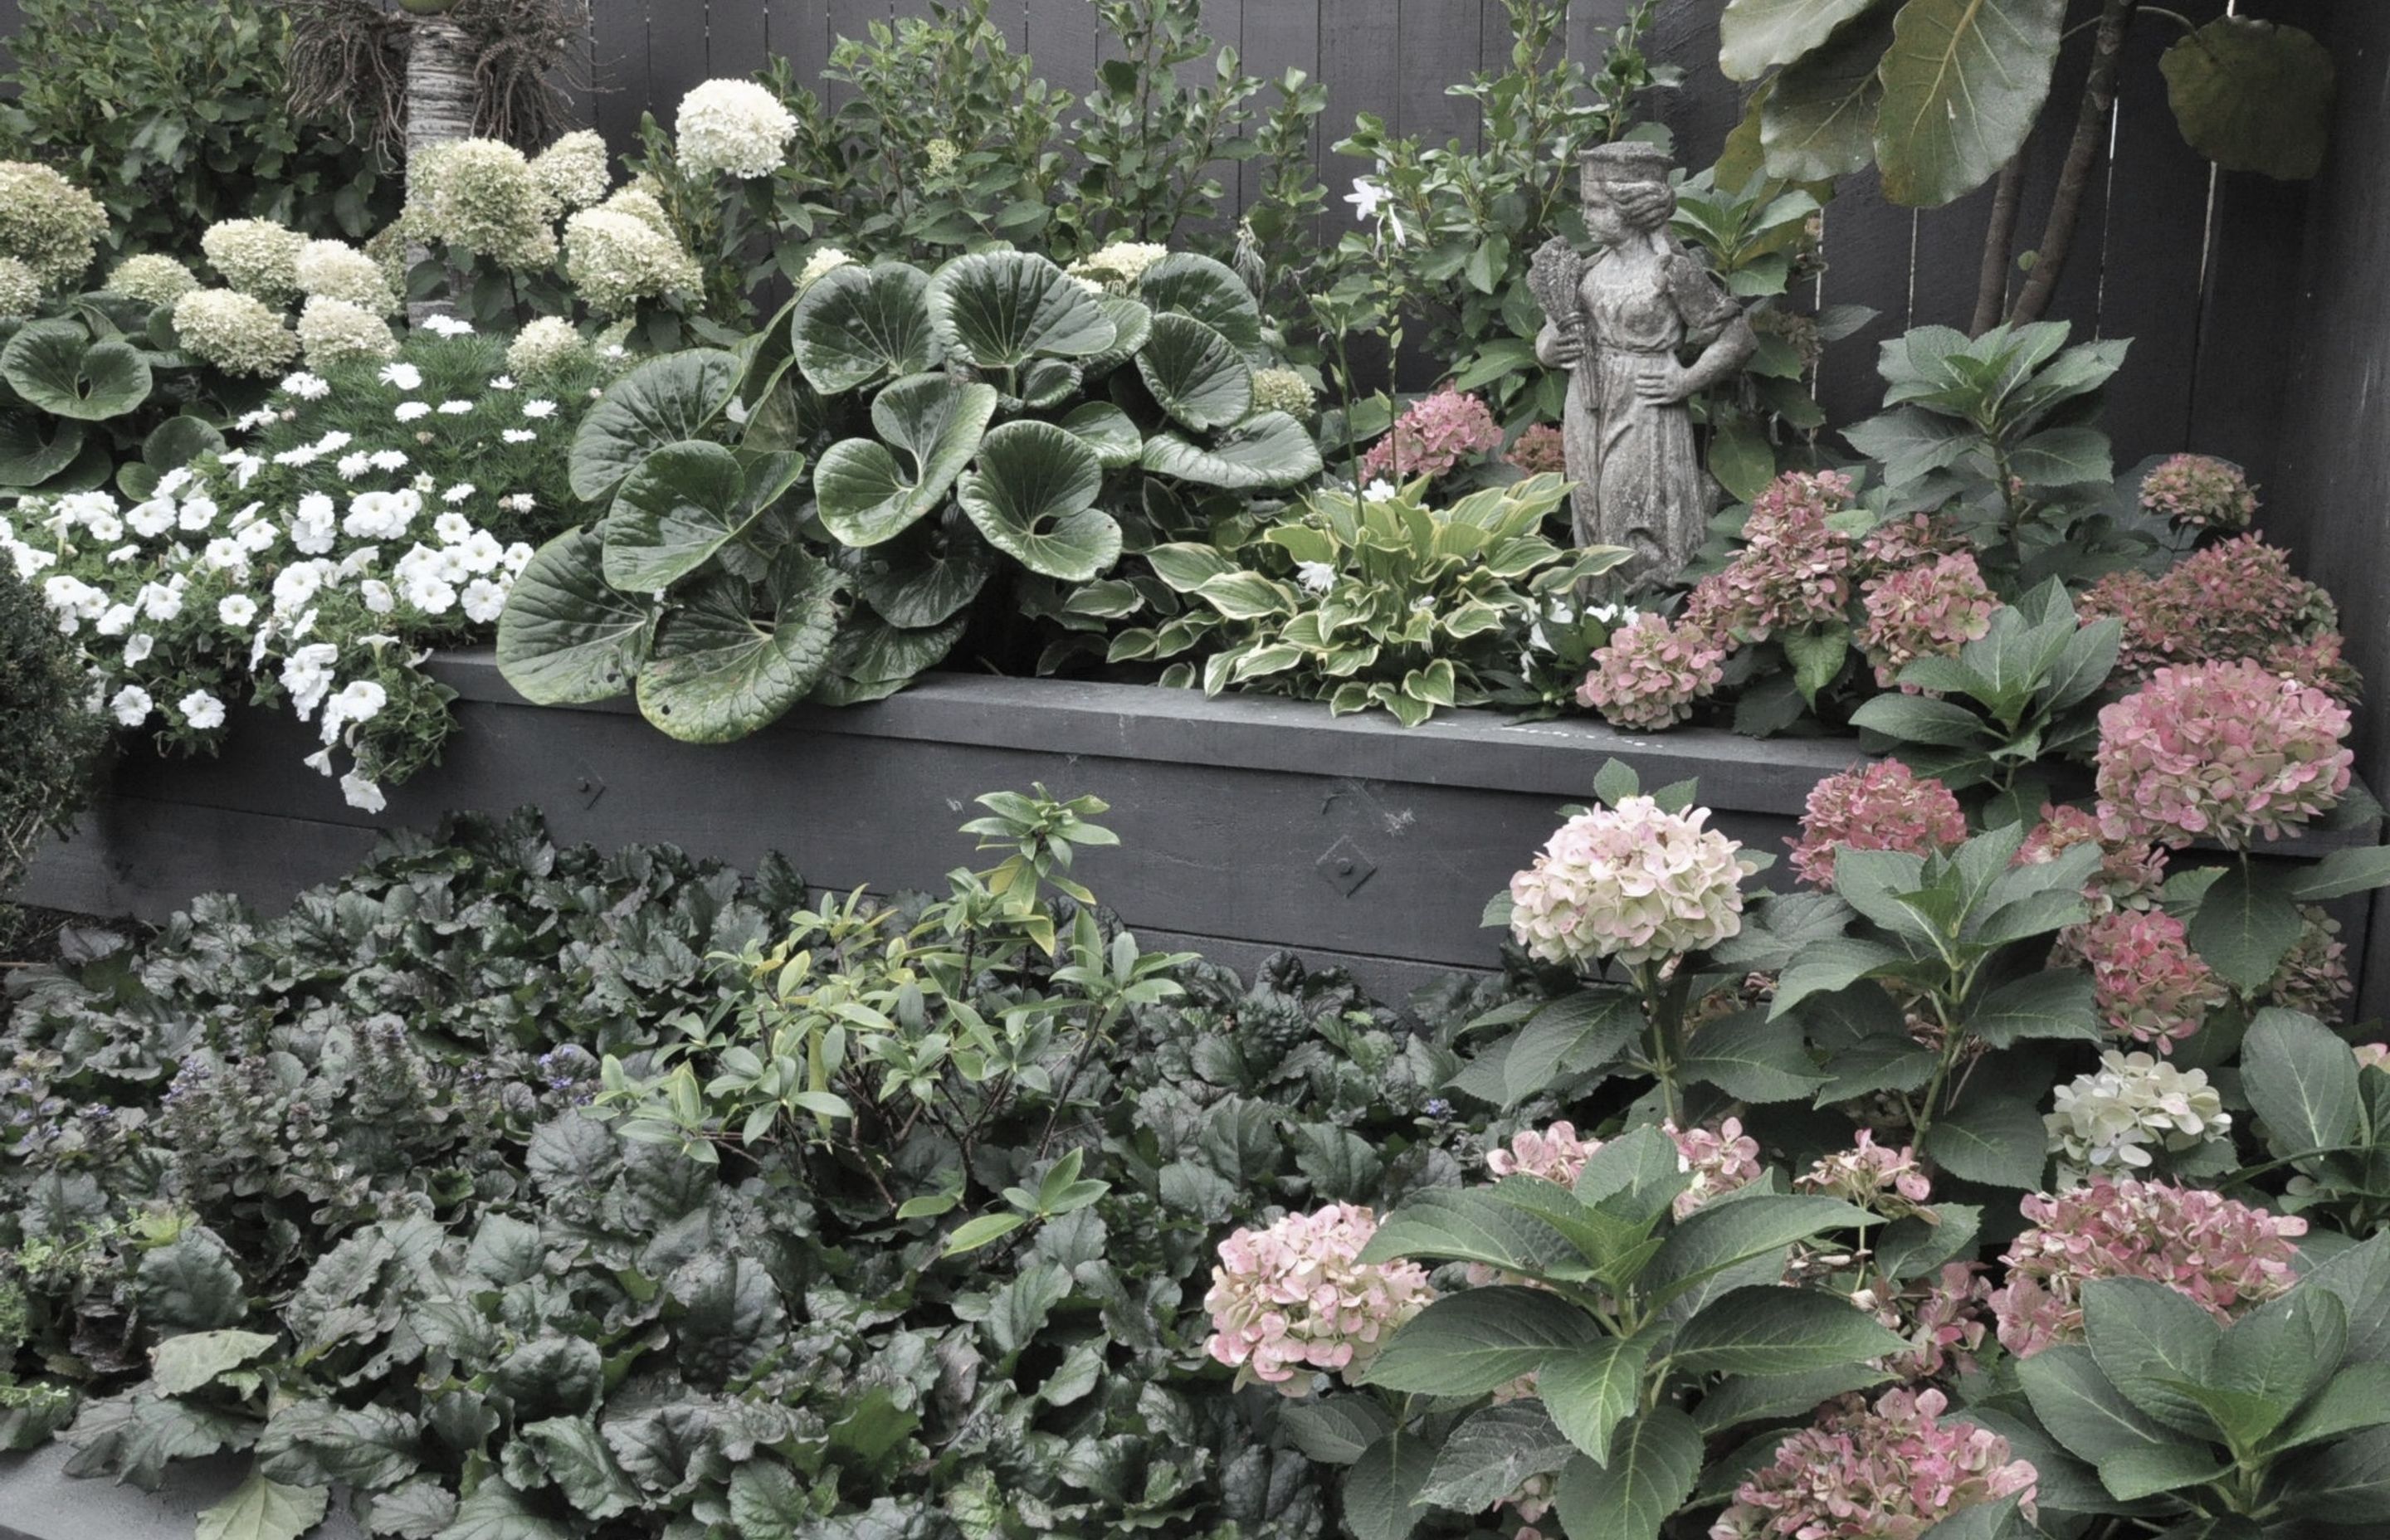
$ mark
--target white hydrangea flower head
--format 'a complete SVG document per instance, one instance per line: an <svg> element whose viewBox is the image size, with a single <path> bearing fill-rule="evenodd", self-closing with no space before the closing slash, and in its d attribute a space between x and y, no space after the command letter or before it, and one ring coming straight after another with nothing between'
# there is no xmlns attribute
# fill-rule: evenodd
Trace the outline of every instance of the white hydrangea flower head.
<svg viewBox="0 0 2390 1540"><path fill-rule="evenodd" d="M96 199L49 167L30 161L0 161L0 254L25 263L45 289L64 287L78 282L90 268L99 237L106 233L109 222L106 211Z"/></svg>
<svg viewBox="0 0 2390 1540"><path fill-rule="evenodd" d="M283 370L295 359L301 346L298 337L284 326L281 315L252 295L227 289L201 289L186 294L175 302L172 318L186 352L233 375L262 376Z"/></svg>
<svg viewBox="0 0 2390 1540"><path fill-rule="evenodd" d="M38 275L28 264L14 257L0 257L0 317L21 317L32 315L39 303L44 290Z"/></svg>
<svg viewBox="0 0 2390 1540"><path fill-rule="evenodd" d="M1308 423L1317 414L1316 396L1308 381L1298 371L1283 368L1266 368L1254 371L1253 379L1253 405L1256 412L1279 411Z"/></svg>
<svg viewBox="0 0 2390 1540"><path fill-rule="evenodd" d="M509 373L528 379L539 378L575 366L589 359L589 346L569 320L556 316L541 316L526 324L508 347L507 361Z"/></svg>
<svg viewBox="0 0 2390 1540"><path fill-rule="evenodd" d="M810 256L801 271L796 282L796 289L801 293L829 273L840 267L854 264L854 260L846 251L835 247L822 247Z"/></svg>
<svg viewBox="0 0 2390 1540"><path fill-rule="evenodd" d="M183 295L203 287L189 267L173 256L158 253L147 253L125 257L111 272L102 287L105 292L122 295L156 306L169 306Z"/></svg>
<svg viewBox="0 0 2390 1540"><path fill-rule="evenodd" d="M290 302L302 294L297 270L299 255L308 243L307 237L275 222L256 219L239 219L218 222L201 235L201 247L206 257L234 289L276 307Z"/></svg>
<svg viewBox="0 0 2390 1540"><path fill-rule="evenodd" d="M683 169L698 176L720 173L744 180L768 175L785 163L788 145L799 130L796 119L772 92L752 81L718 78L700 83L682 98L675 119L677 154Z"/></svg>
<svg viewBox="0 0 2390 1540"><path fill-rule="evenodd" d="M607 149L601 135L588 129L567 134L530 160L530 170L534 180L562 210L572 211L597 203L608 196L611 181Z"/></svg>
<svg viewBox="0 0 2390 1540"><path fill-rule="evenodd" d="M1124 293L1133 288L1150 267L1170 253L1167 246L1163 244L1118 240L1072 263L1067 271L1110 292Z"/></svg>
<svg viewBox="0 0 2390 1540"><path fill-rule="evenodd" d="M1515 875L1510 884L1513 936L1534 957L1580 968L1609 957L1634 967L1705 949L1740 932L1743 899L1740 884L1747 872L1736 842L1704 826L1707 809L1668 814L1649 795L1623 798L1617 806L1574 815L1553 835L1531 867Z"/></svg>
<svg viewBox="0 0 2390 1540"><path fill-rule="evenodd" d="M2101 1068L2056 1088L2051 1111L2044 1116L2051 1148L2075 1176L2140 1171L2153 1164L2152 1147L2170 1152L2183 1152L2229 1132L2232 1120L2203 1070L2188 1070L2145 1052L2111 1050L2102 1053Z"/></svg>
<svg viewBox="0 0 2390 1540"><path fill-rule="evenodd" d="M341 301L377 315L392 314L399 307L398 299L384 277L380 265L366 254L341 240L318 239L307 241L300 250L293 268L298 288L308 296Z"/></svg>
<svg viewBox="0 0 2390 1540"><path fill-rule="evenodd" d="M566 275L586 302L598 313L617 316L630 314L640 300L699 288L703 278L698 263L675 238L610 200L609 205L577 212L567 221L564 238Z"/></svg>
<svg viewBox="0 0 2390 1540"><path fill-rule="evenodd" d="M399 342L387 323L376 313L350 301L319 295L308 298L298 320L298 336L310 369L320 372L359 360L393 358L399 352Z"/></svg>
<svg viewBox="0 0 2390 1540"><path fill-rule="evenodd" d="M467 253L487 256L516 272L547 266L556 259L557 240L553 225L561 207L533 174L528 160L514 147L492 139L468 139L443 145L418 157L411 172L407 218L421 234Z"/></svg>

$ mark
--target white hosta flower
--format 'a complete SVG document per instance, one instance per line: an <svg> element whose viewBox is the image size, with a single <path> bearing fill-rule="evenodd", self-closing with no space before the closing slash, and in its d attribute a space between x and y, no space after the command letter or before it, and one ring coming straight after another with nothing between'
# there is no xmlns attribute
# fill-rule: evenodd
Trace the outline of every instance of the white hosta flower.
<svg viewBox="0 0 2390 1540"><path fill-rule="evenodd" d="M340 784L348 805L370 813L379 813L386 808L386 798L380 788L374 782L353 772L342 776Z"/></svg>
<svg viewBox="0 0 2390 1540"><path fill-rule="evenodd" d="M1391 501L1399 495L1398 489L1383 480L1373 480L1361 494L1368 503L1380 504Z"/></svg>
<svg viewBox="0 0 2390 1540"><path fill-rule="evenodd" d="M2077 1173L2146 1168L2152 1164L2152 1146L2178 1153L2229 1132L2232 1122L2203 1070L2186 1070L2147 1053L2103 1052L2101 1069L2056 1088L2052 1110L2044 1117L2052 1149Z"/></svg>
<svg viewBox="0 0 2390 1540"><path fill-rule="evenodd" d="M128 685L119 690L109 701L109 709L119 723L127 727L138 727L145 722L153 708L153 701L147 690L137 686Z"/></svg>
<svg viewBox="0 0 2390 1540"><path fill-rule="evenodd" d="M1336 568L1325 562L1304 561L1297 564L1297 577L1306 590L1315 594L1325 594L1332 588L1337 579Z"/></svg>
<svg viewBox="0 0 2390 1540"><path fill-rule="evenodd" d="M217 606L218 620L225 626L238 628L246 627L255 619L258 608L254 599L247 594L231 594L220 599Z"/></svg>
<svg viewBox="0 0 2390 1540"><path fill-rule="evenodd" d="M226 719L226 709L220 699L206 691L195 689L183 697L176 705L189 727L201 731L209 731L222 725Z"/></svg>

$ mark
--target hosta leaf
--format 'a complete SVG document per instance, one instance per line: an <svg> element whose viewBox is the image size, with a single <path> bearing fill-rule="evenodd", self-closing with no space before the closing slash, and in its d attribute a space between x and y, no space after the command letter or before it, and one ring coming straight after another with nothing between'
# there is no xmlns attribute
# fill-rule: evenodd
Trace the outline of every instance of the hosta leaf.
<svg viewBox="0 0 2390 1540"><path fill-rule="evenodd" d="M1210 448L1201 447L1170 432L1159 433L1146 443L1142 464L1149 471L1189 481L1231 490L1256 490L1291 487L1317 477L1323 468L1317 445L1297 419L1280 411L1256 414L1220 436Z"/></svg>
<svg viewBox="0 0 2390 1540"><path fill-rule="evenodd" d="M937 507L976 453L999 401L995 388L942 375L919 375L901 379L880 391L870 412L880 440L845 440L826 450L814 476L817 510L824 525L838 541L863 548L894 538Z"/></svg>
<svg viewBox="0 0 2390 1540"><path fill-rule="evenodd" d="M495 651L500 672L511 687L535 705L566 705L610 699L627 690L648 650L655 612L651 601L615 590L603 577L603 539L595 528L575 528L546 543L514 583L499 620Z"/></svg>
<svg viewBox="0 0 2390 1540"><path fill-rule="evenodd" d="M815 687L828 662L836 622L835 575L830 569L793 546L780 559L792 569L771 622L754 618L752 585L736 580L717 579L690 593L658 626L652 655L639 674L636 692L641 712L667 735L689 742L725 742L747 736L779 717Z"/></svg>
<svg viewBox="0 0 2390 1540"><path fill-rule="evenodd" d="M906 263L888 262L870 265L844 264L817 278L798 300L790 318L790 341L799 371L815 391L837 395L881 379L917 374L937 366L944 353L932 321L929 276Z"/></svg>
<svg viewBox="0 0 2390 1540"><path fill-rule="evenodd" d="M569 479L574 495L593 505L606 502L623 480L651 452L671 443L696 439L725 411L740 376L739 359L726 351L697 349L649 359L613 383L583 418L569 456Z"/></svg>
<svg viewBox="0 0 2390 1540"><path fill-rule="evenodd" d="M938 337L951 353L982 369L1016 369L1036 356L1080 358L1098 354L1113 346L1117 335L1114 324L1093 294L1046 258L1021 251L992 251L966 255L948 262L930 282L929 305Z"/></svg>
<svg viewBox="0 0 2390 1540"><path fill-rule="evenodd" d="M1122 532L1112 517L1093 506L1102 485L1102 466L1094 450L1068 430L1045 422L1016 420L986 434L976 465L960 479L959 502L988 542L1038 574L1073 583L1090 580L1111 567L1120 554Z"/></svg>
<svg viewBox="0 0 2390 1540"><path fill-rule="evenodd" d="M1146 267L1138 281L1137 297L1156 314L1157 330L1161 314L1175 314L1199 321L1223 336L1239 352L1249 354L1261 347L1263 322L1257 300L1231 268L1214 259L1193 252L1173 252Z"/></svg>
<svg viewBox="0 0 2390 1540"><path fill-rule="evenodd" d="M1684 1412L1664 1402L1619 1426L1605 1465L1580 1455L1562 1471L1555 1503L1569 1540L1655 1540L1663 1525L1694 1491L1703 1454L1702 1434Z"/></svg>
<svg viewBox="0 0 2390 1540"><path fill-rule="evenodd" d="M669 444L647 456L623 482L601 526L604 573L609 584L628 594L658 593L703 565L752 522L759 509L746 497L746 478L737 456L728 449L700 440Z"/></svg>
<svg viewBox="0 0 2390 1540"><path fill-rule="evenodd" d="M1253 406L1253 373L1242 356L1225 336L1201 322L1176 313L1156 315L1151 335L1137 360L1140 375L1159 404L1174 418L1190 429L1203 430L1233 425L1250 414Z"/></svg>
<svg viewBox="0 0 2390 1540"><path fill-rule="evenodd" d="M1879 68L1883 92L1877 131L1877 157L1887 199L1908 207L1935 207L1951 201L1986 182L2017 152L2038 117L2047 96L2066 10L2066 0L1904 0L1894 19L1894 39Z"/></svg>
<svg viewBox="0 0 2390 1540"><path fill-rule="evenodd" d="M25 324L0 352L0 376L32 405L56 416L81 421L101 421L129 414L148 399L153 384L150 368L137 350L121 340L92 341L82 325L67 320L37 320Z"/></svg>
<svg viewBox="0 0 2390 1540"><path fill-rule="evenodd" d="M1399 1328L1361 1373L1362 1380L1398 1391L1459 1396L1482 1394L1507 1384L1536 1367L1555 1351L1590 1346L1600 1338L1600 1328L1585 1312L1548 1291L1497 1284L1440 1298Z"/></svg>
<svg viewBox="0 0 2390 1540"><path fill-rule="evenodd" d="M2177 122L2191 146L2226 170L2255 171L2278 179L2297 180L2314 177L2321 168L2329 138L2335 71L2330 52L2306 31L2226 14L2176 42L2159 60Z"/></svg>
<svg viewBox="0 0 2390 1540"><path fill-rule="evenodd" d="M324 1520L330 1494L324 1487L289 1486L252 1473L228 1498L197 1515L195 1540L297 1540Z"/></svg>

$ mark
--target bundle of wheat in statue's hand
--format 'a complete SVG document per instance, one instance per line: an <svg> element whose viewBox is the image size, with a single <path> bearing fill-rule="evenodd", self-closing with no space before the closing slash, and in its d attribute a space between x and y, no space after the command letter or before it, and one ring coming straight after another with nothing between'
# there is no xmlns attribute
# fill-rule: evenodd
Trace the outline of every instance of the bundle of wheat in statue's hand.
<svg viewBox="0 0 2390 1540"><path fill-rule="evenodd" d="M1739 304L1668 228L1676 204L1667 155L1654 146L1624 142L1594 148L1583 159L1583 210L1596 250L1585 258L1557 237L1536 251L1529 287L1548 318L1536 344L1541 363L1571 371L1561 428L1567 468L1574 483L1574 533L1578 545L1618 545L1636 554L1607 581L1623 588L1665 583L1684 568L1703 542L1716 496L1698 453L1688 397L1741 369L1757 344ZM1700 349L1690 365L1681 355Z"/></svg>

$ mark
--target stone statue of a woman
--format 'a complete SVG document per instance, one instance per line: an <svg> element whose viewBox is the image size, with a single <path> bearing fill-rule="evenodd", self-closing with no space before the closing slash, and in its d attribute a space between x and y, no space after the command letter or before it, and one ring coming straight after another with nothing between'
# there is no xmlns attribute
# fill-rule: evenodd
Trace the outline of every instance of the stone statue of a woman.
<svg viewBox="0 0 2390 1540"><path fill-rule="evenodd" d="M1570 370L1562 431L1577 544L1624 546L1636 553L1610 580L1628 585L1672 579L1703 542L1716 499L1698 453L1687 399L1743 367L1757 341L1739 304L1669 230L1676 201L1665 152L1649 144L1623 143L1597 147L1582 158L1582 202L1587 227L1600 250L1586 259L1557 238L1536 254L1531 284L1548 318L1536 344L1542 364Z"/></svg>

